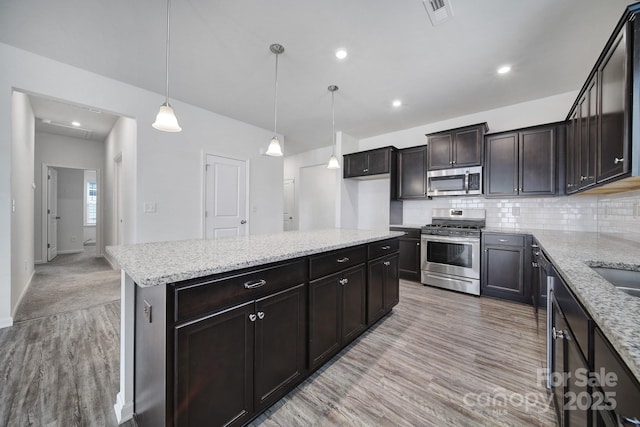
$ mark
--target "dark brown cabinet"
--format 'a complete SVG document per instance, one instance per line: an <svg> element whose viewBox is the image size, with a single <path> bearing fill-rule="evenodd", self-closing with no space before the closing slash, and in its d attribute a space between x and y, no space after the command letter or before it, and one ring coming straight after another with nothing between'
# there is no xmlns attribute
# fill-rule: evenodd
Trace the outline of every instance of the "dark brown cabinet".
<svg viewBox="0 0 640 427"><path fill-rule="evenodd" d="M636 28L637 22L636 15L640 10L637 5L631 5L624 13L566 118L569 124L567 147L566 169L567 173L566 190L569 194L608 184L631 175L632 156L634 150L631 131L636 106L632 102L632 96L640 68L640 51L637 46L640 36ZM603 193L627 190L637 188L637 182L633 181L628 185L610 185L605 189L598 188L595 192Z"/></svg>
<svg viewBox="0 0 640 427"><path fill-rule="evenodd" d="M386 314L391 308L397 304L399 300L398 283L399 278L398 273L398 253L377 259L368 263L369 275L371 278L368 283L367 323L370 325L374 323Z"/></svg>
<svg viewBox="0 0 640 427"><path fill-rule="evenodd" d="M309 365L312 370L321 365L331 357L366 328L366 279L365 264L360 265L311 282L309 286L309 329L310 333L309 342Z"/></svg>
<svg viewBox="0 0 640 427"><path fill-rule="evenodd" d="M473 166L481 166L483 161L482 152L484 134L488 131L487 123L473 125L449 130L426 135L428 140L427 161L427 170L434 170Z"/></svg>
<svg viewBox="0 0 640 427"><path fill-rule="evenodd" d="M427 145L398 150L398 199L423 199L427 198L427 183L426 179L427 165Z"/></svg>
<svg viewBox="0 0 640 427"><path fill-rule="evenodd" d="M530 249L531 241L531 236L523 235L496 233L483 233L482 242L481 295L490 296L531 304L531 253Z"/></svg>
<svg viewBox="0 0 640 427"><path fill-rule="evenodd" d="M563 125L546 125L504 133L487 135L485 145L485 197L532 196L547 196L556 195L558 184L557 161L558 151L556 142L559 136L563 141L565 129Z"/></svg>
<svg viewBox="0 0 640 427"><path fill-rule="evenodd" d="M394 147L386 147L382 148L349 154L343 156L344 172L344 178L353 178L364 177L383 174L395 174L396 155L396 151Z"/></svg>
<svg viewBox="0 0 640 427"><path fill-rule="evenodd" d="M399 258L398 262L399 278L413 281L420 282L421 269L420 262L420 247L421 243L420 238L420 229L416 228L391 227L391 231L401 231L406 233L405 235L398 238L399 242Z"/></svg>

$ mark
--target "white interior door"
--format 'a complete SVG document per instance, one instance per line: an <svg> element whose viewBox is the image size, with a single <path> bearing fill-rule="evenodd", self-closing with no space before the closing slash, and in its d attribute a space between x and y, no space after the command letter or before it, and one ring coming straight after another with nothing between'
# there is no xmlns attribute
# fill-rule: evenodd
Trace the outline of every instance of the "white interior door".
<svg viewBox="0 0 640 427"><path fill-rule="evenodd" d="M116 246L124 243L123 209L122 196L122 156L120 155L116 157L114 165L114 219L115 241Z"/></svg>
<svg viewBox="0 0 640 427"><path fill-rule="evenodd" d="M327 169L325 164L315 166L305 167L300 169L299 207L299 226L300 230L309 230L329 228L335 228L336 171Z"/></svg>
<svg viewBox="0 0 640 427"><path fill-rule="evenodd" d="M295 229L294 224L294 217L295 195L295 184L293 179L285 179L284 182L283 205L283 227L284 231L289 231Z"/></svg>
<svg viewBox="0 0 640 427"><path fill-rule="evenodd" d="M213 238L246 235L248 230L247 219L247 168L246 161L210 155L207 155L206 162L205 207L205 238Z"/></svg>
<svg viewBox="0 0 640 427"><path fill-rule="evenodd" d="M47 224L47 260L50 261L57 256L57 236L58 222L59 218L58 213L57 193L58 187L57 170L48 167L47 174L47 215L48 219Z"/></svg>

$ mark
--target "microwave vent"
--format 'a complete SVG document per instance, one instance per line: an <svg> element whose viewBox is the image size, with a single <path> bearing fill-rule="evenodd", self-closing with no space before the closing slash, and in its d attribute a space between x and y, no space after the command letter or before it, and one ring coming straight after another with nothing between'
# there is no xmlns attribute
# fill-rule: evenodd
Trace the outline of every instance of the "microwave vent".
<svg viewBox="0 0 640 427"><path fill-rule="evenodd" d="M451 19L453 15L451 4L449 0L422 0L424 6L432 24L434 26L441 24Z"/></svg>

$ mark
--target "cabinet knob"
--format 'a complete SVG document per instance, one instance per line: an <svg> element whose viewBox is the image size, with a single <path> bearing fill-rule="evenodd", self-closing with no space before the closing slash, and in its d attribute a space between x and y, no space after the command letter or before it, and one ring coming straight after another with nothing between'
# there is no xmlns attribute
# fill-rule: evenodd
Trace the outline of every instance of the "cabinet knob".
<svg viewBox="0 0 640 427"><path fill-rule="evenodd" d="M386 246L382 246L381 249L383 250L387 250L391 249L391 246L387 245Z"/></svg>
<svg viewBox="0 0 640 427"><path fill-rule="evenodd" d="M369 171L368 168L364 168L366 169L363 169L363 173L367 173Z"/></svg>
<svg viewBox="0 0 640 427"><path fill-rule="evenodd" d="M614 164L618 164L624 162L624 158L620 158L616 157L614 160Z"/></svg>
<svg viewBox="0 0 640 427"><path fill-rule="evenodd" d="M346 286L344 285L348 284L348 280L347 278L343 278L339 280L339 282L342 286Z"/></svg>
<svg viewBox="0 0 640 427"><path fill-rule="evenodd" d="M420 246L420 243L418 242L415 244L418 246Z"/></svg>
<svg viewBox="0 0 640 427"><path fill-rule="evenodd" d="M248 314L250 315L248 316L251 322L255 322L257 317L256 314L250 313L252 314Z"/></svg>
<svg viewBox="0 0 640 427"><path fill-rule="evenodd" d="M554 326L552 329L552 338L554 339L558 339L562 340L565 339L566 336L564 331L557 329Z"/></svg>
<svg viewBox="0 0 640 427"><path fill-rule="evenodd" d="M390 262L389 261L385 261L383 264L386 266L390 266Z"/></svg>
<svg viewBox="0 0 640 427"><path fill-rule="evenodd" d="M257 316L260 320L264 319L265 315L265 313L261 311L260 310L257 314Z"/></svg>

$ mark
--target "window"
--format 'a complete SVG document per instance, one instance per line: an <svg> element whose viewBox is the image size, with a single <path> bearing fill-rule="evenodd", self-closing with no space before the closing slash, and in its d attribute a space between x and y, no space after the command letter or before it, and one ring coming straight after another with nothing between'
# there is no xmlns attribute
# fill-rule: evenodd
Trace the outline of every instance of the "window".
<svg viewBox="0 0 640 427"><path fill-rule="evenodd" d="M96 225L97 213L97 182L86 182L86 210L85 225Z"/></svg>

